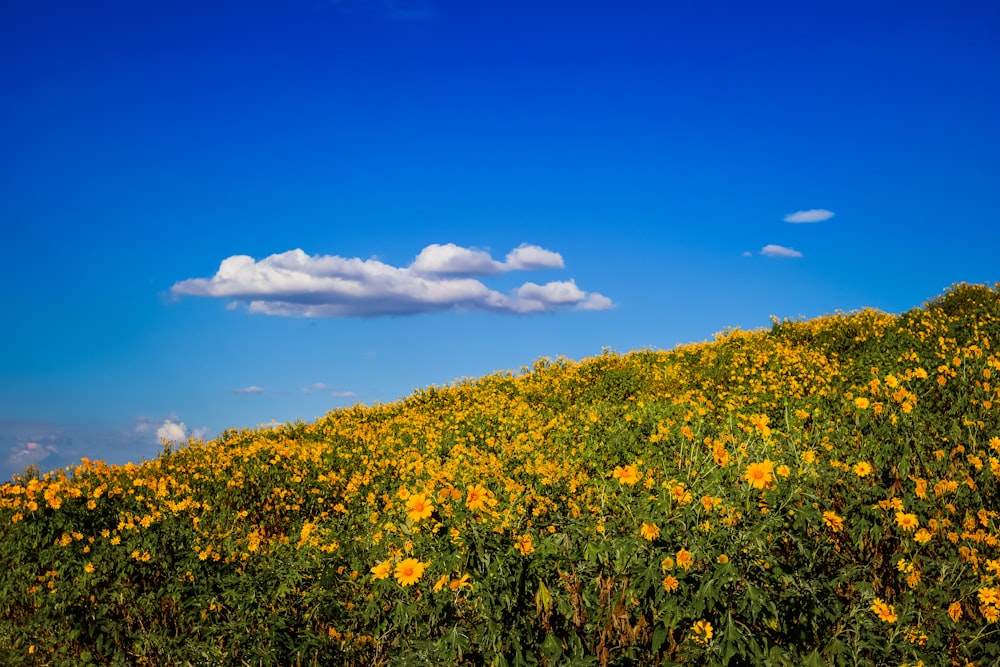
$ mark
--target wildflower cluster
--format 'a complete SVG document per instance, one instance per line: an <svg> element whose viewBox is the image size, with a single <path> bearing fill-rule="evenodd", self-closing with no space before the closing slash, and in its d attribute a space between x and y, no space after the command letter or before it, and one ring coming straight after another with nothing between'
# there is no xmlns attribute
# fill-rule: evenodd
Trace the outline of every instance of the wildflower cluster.
<svg viewBox="0 0 1000 667"><path fill-rule="evenodd" d="M191 441L141 465L111 466L95 461L46 474L31 469L0 488L0 543L6 566L0 574L0 649L19 665L126 664L554 664L996 664L1000 659L1000 418L1000 352L1000 295L997 288L959 285L925 306L895 317L871 310L775 324L768 330L724 332L711 342L581 360L540 360L529 368L423 389L396 403L338 409L313 423L228 431L212 442Z"/></svg>

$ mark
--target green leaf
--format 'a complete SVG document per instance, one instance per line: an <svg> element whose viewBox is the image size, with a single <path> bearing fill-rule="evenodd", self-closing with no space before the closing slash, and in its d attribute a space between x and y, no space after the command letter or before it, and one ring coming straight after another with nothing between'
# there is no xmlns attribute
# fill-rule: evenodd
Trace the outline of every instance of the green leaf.
<svg viewBox="0 0 1000 667"><path fill-rule="evenodd" d="M823 658L818 649L814 649L810 654L805 657L801 667L827 667L827 663Z"/></svg>
<svg viewBox="0 0 1000 667"><path fill-rule="evenodd" d="M654 630L652 637L651 649L654 654L658 652L666 640L668 633L668 629L663 625L658 625Z"/></svg>
<svg viewBox="0 0 1000 667"><path fill-rule="evenodd" d="M538 588L535 597L536 615L541 616L545 612L549 612L552 607L552 597L548 589L543 581L539 581Z"/></svg>

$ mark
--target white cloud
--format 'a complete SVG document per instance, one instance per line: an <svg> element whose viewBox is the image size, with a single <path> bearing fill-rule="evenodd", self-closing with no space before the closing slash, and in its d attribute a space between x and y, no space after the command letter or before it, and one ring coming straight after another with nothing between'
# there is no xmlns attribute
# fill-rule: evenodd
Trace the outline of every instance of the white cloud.
<svg viewBox="0 0 1000 667"><path fill-rule="evenodd" d="M585 299L576 305L576 310L607 310L613 308L615 305L612 300L598 293L589 293Z"/></svg>
<svg viewBox="0 0 1000 667"><path fill-rule="evenodd" d="M799 258L803 256L802 253L791 248L773 244L768 244L762 248L761 253L763 255L771 257L794 258Z"/></svg>
<svg viewBox="0 0 1000 667"><path fill-rule="evenodd" d="M423 274L488 275L500 272L503 268L503 264L494 260L486 251L460 247L452 243L442 245L438 244L432 244L424 248L409 267L412 271Z"/></svg>
<svg viewBox="0 0 1000 667"><path fill-rule="evenodd" d="M358 393L351 391L336 390L330 392L330 396L337 398L359 398L360 396Z"/></svg>
<svg viewBox="0 0 1000 667"><path fill-rule="evenodd" d="M17 447L10 450L8 459L8 463L16 468L22 469L32 465L39 464L58 451L54 445L46 445L33 441L28 441Z"/></svg>
<svg viewBox="0 0 1000 667"><path fill-rule="evenodd" d="M166 418L137 417L134 421L113 425L97 426L85 423L67 423L0 420L0 443L11 443L6 447L0 446L0 483L12 475L21 473L25 467L37 464L42 471L77 465L82 457L120 465L130 461L138 463L144 460L152 460L162 452L162 444L155 432L166 422L178 422L176 416L171 415ZM191 437L203 439L209 434L209 428L198 428L189 433Z"/></svg>
<svg viewBox="0 0 1000 667"><path fill-rule="evenodd" d="M535 245L527 244L522 244L507 254L504 265L507 270L523 270L558 269L564 268L564 261L560 254L548 250Z"/></svg>
<svg viewBox="0 0 1000 667"><path fill-rule="evenodd" d="M834 217L835 213L825 209L810 209L808 210L803 210L792 213L785 216L784 221L791 223L814 223L824 221Z"/></svg>
<svg viewBox="0 0 1000 667"><path fill-rule="evenodd" d="M232 393L237 394L256 394L263 393L265 390L261 387L255 385L251 385L243 388L232 389Z"/></svg>
<svg viewBox="0 0 1000 667"><path fill-rule="evenodd" d="M317 382L307 387L303 388L302 392L306 394L314 392L323 392L328 393L331 397L340 398L356 398L360 395L352 391L340 390L333 387L329 386L322 382Z"/></svg>
<svg viewBox="0 0 1000 667"><path fill-rule="evenodd" d="M191 433L189 437L199 440L203 440L209 436L210 432L209 427L202 427L194 429Z"/></svg>
<svg viewBox="0 0 1000 667"><path fill-rule="evenodd" d="M540 285L530 282L524 284L517 291L517 296L521 299L553 304L570 303L576 303L583 300L586 296L576 285L574 280L562 282L550 282L544 285Z"/></svg>
<svg viewBox="0 0 1000 667"><path fill-rule="evenodd" d="M162 424L156 431L157 438L162 441L181 442L185 441L187 437L187 428L184 423L167 419Z"/></svg>
<svg viewBox="0 0 1000 667"><path fill-rule="evenodd" d="M230 299L247 304L249 312L275 315L312 317L368 317L438 312L449 310L475 310L499 313L553 312L559 310L603 310L613 306L611 300L599 294L581 291L572 280L540 286L529 282L507 295L491 289L473 276L487 276L509 271L563 268L563 260L559 254L534 245L523 244L509 253L503 262L495 260L485 251L448 244L432 244L423 249L408 267L395 267L375 259L344 258L337 256L311 256L299 249L269 256L259 261L242 254L224 259L213 278L195 278L178 282L171 289L173 296L198 296Z"/></svg>

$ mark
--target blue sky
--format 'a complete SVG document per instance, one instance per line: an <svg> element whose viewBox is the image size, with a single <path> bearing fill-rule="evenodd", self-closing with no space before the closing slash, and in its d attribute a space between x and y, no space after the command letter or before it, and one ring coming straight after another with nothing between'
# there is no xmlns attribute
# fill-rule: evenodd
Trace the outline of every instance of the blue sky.
<svg viewBox="0 0 1000 667"><path fill-rule="evenodd" d="M1000 5L994 2L729 1L255 0L80 2L41 0L0 5L0 207L5 253L0 268L0 479L31 463L50 470L89 456L117 464L156 456L160 438L211 437L223 429L319 417L340 405L393 401L420 387L526 366L542 356L575 358L706 340L727 327L756 328L778 318L810 317L869 306L897 313L920 305L956 282L995 283L1000 234Z"/></svg>

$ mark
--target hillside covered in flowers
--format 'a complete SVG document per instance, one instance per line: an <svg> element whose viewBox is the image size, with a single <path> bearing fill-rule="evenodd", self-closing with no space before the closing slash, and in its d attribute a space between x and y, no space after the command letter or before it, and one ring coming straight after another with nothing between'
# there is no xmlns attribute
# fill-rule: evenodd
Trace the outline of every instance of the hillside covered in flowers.
<svg viewBox="0 0 1000 667"><path fill-rule="evenodd" d="M767 330L725 332L709 342L571 361L542 359L527 368L420 390L397 402L336 410L315 422L224 432L217 440L166 447L154 461L123 467L85 460L74 468L42 474L30 469L0 490L0 665L758 665L996 665L1000 656L1000 287L957 285L920 308L895 316L867 309L804 321L777 321Z"/></svg>

